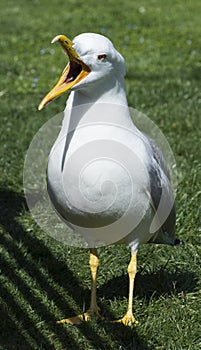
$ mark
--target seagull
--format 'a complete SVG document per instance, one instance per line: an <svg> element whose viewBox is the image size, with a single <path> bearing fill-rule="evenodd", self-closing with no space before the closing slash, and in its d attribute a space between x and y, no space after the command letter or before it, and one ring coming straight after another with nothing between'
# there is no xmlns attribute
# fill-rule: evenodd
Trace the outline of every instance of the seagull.
<svg viewBox="0 0 201 350"><path fill-rule="evenodd" d="M138 323L133 315L133 300L134 282L137 270L137 255L140 244L145 243L157 243L173 245L179 244L179 240L175 238L175 208L173 190L171 184L167 163L158 145L148 136L139 130L134 124L129 111L124 85L125 69L125 62L123 57L114 47L109 39L99 34L91 33L82 33L71 40L64 35L57 35L51 43L59 42L69 61L56 85L43 99L38 108L40 110L53 100L65 92L70 91L65 110L61 130L50 152L47 169L47 185L49 197L53 207L60 218L73 230L84 237L90 250L89 264L92 278L91 299L89 309L82 314L58 321L60 323L67 323L75 326L83 321L89 321L93 316L100 317L100 311L97 303L96 290L97 274L99 263L97 248L100 242L104 245L125 243L131 250L131 258L128 266L129 286L128 306L126 314L115 322L119 322L127 326Z"/></svg>

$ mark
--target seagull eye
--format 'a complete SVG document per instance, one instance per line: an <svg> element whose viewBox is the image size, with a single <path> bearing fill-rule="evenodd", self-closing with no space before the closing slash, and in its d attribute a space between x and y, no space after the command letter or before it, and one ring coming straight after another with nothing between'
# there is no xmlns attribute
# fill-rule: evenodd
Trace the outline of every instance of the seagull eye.
<svg viewBox="0 0 201 350"><path fill-rule="evenodd" d="M106 59L105 58L108 56L105 54L102 54L98 55L98 60L102 61Z"/></svg>

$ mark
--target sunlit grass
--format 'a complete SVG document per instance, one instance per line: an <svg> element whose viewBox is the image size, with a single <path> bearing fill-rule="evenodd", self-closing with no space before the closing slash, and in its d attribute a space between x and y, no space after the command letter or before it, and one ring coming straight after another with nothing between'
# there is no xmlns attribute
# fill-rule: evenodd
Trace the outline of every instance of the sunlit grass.
<svg viewBox="0 0 201 350"><path fill-rule="evenodd" d="M1 53L0 72L2 76L0 93L1 109L1 152L0 161L1 173L0 206L1 211L0 308L1 314L0 349L39 350L47 349L66 350L84 349L193 350L201 349L199 307L201 302L200 291L200 233L199 229L200 187L199 131L201 98L200 87L201 66L199 57L201 44L200 21L201 4L199 0L185 1L172 1L146 0L142 2L111 0L99 2L88 0L49 1L45 0L25 1L1 0L1 34L0 45ZM56 325L56 320L82 312L88 307L90 295L90 273L88 267L88 251L75 248L67 247L52 239L40 230L27 210L23 193L22 178L24 158L32 138L37 131L48 119L64 109L66 96L61 97L39 113L37 107L42 97L53 86L67 61L59 47L49 43L56 34L65 34L71 38L79 33L89 31L101 33L109 37L126 59L127 66L126 87L129 104L149 116L161 129L168 139L176 159L178 172L177 211L177 235L184 243L182 247L154 246L142 246L139 251L134 306L136 317L140 323L139 327L130 329L120 325L93 321L77 328ZM98 281L98 299L102 314L109 319L114 319L123 315L126 309L128 289L126 272L129 259L129 250L122 245L99 250L101 262Z"/></svg>

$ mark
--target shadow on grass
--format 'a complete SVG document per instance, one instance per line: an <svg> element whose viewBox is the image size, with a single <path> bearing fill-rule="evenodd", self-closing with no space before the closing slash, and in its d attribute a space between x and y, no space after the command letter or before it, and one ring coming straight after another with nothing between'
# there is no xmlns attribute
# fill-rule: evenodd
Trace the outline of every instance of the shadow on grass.
<svg viewBox="0 0 201 350"><path fill-rule="evenodd" d="M0 223L5 231L5 235L1 235L0 242L5 249L10 259L6 259L1 254L1 272L5 275L4 283L0 285L0 294L2 299L1 330L0 344L9 349L54 349L54 347L45 331L41 331L37 323L45 321L48 325L49 331L55 333L56 321L55 316L51 313L46 305L36 295L36 289L33 293L32 287L18 275L18 270L22 269L37 282L41 289L47 293L48 298L55 301L55 303L61 310L66 306L69 311L73 313L73 311L62 296L49 284L37 266L40 256L45 257L44 268L51 269L52 264L55 270L60 271L65 271L65 279L59 281L62 286L64 280L71 281L71 285L80 290L81 287L72 273L65 265L57 261L52 253L42 241L37 239L26 232L16 219L26 206L25 201L23 197L9 190L4 190L0 189L0 206L1 216ZM63 345L65 350L67 344L73 348L79 349L79 347L68 334L67 330L63 330ZM21 242L31 254L33 259L30 262L16 244ZM28 310L36 313L38 319L34 323L32 315ZM78 295L76 303L80 304ZM14 261L14 267L11 261ZM77 296L73 294L74 299ZM17 295L20 294L21 298Z"/></svg>
<svg viewBox="0 0 201 350"><path fill-rule="evenodd" d="M140 298L144 298L148 301L155 298L156 299L163 295L166 296L177 295L184 292L189 293L194 291L196 287L198 282L198 278L194 273L185 271L184 272L170 273L162 269L154 273L141 275L139 272L136 276L134 294ZM121 275L123 276L116 277L110 280L98 289L98 293L100 296L103 295L108 299L112 300L116 297L128 297L128 275Z"/></svg>
<svg viewBox="0 0 201 350"><path fill-rule="evenodd" d="M76 304L82 309L83 294L88 302L90 298L90 291L84 289L67 265L56 259L48 247L43 242L24 230L17 219L26 207L24 197L7 189L0 189L0 206L1 216L0 223L5 233L0 236L0 242L8 256L1 254L1 271L3 278L0 287L0 293L2 301L0 308L1 327L0 336L0 345L5 349L55 349L54 343L49 335L50 333L59 340L62 349L84 349L76 342L76 337L72 333L72 328L68 326L56 326L56 320L55 316L37 294L33 286L19 276L18 270L22 269L37 282L38 287L47 294L48 299L53 301L62 313L65 307L67 315L75 315L74 311L64 298L48 281L41 272L38 262L47 270L52 280L67 291ZM114 349L114 345L107 341L107 337L103 337L101 331L111 337L114 344L123 349L151 350L139 336L136 328L131 329L120 324L104 323L96 324L91 323L83 324L77 328L78 336L80 332L88 343L97 349ZM197 281L193 274L186 272L171 274L164 270L151 274L137 274L135 294L148 300L152 297L156 298L162 295L178 294L183 291L190 292L196 287ZM121 276L113 278L98 289L98 295L111 300L115 297L128 297L128 278L126 274ZM111 309L104 305L104 312L110 320L116 318ZM31 262L19 247L19 241L32 256ZM46 324L40 328L40 322ZM33 311L37 317L32 317Z"/></svg>
<svg viewBox="0 0 201 350"><path fill-rule="evenodd" d="M98 324L94 325L91 323L83 324L76 329L68 326L57 326L55 316L49 309L45 302L41 300L37 293L38 288L46 293L48 300L53 300L54 304L63 312L64 307L69 315L74 315L74 311L64 298L51 284L44 276L41 271L41 265L48 273L52 280L67 291L70 296L79 307L82 308L83 295L89 298L89 291L84 290L70 269L68 269L67 265L57 260L50 250L43 241L36 238L30 233L25 231L21 224L18 222L18 218L25 209L26 205L24 197L8 189L0 189L0 208L1 216L0 223L4 232L0 237L0 241L2 248L1 252L0 269L1 273L0 280L0 294L1 298L0 311L1 324L0 337L0 347L11 350L46 349L50 350L55 348L56 341L59 341L59 349L65 350L66 349L75 350L83 349L83 344L78 344L77 340L81 335L85 340L85 344L91 344L96 349L104 349L111 350L115 348L130 349L132 343L132 349L150 350L138 335L136 330L126 328L122 325L111 324L102 326ZM26 275L33 277L33 285L26 281ZM24 254L19 244L20 242L27 252ZM18 272L21 270L25 272L23 279ZM107 338L112 337L113 346ZM31 261L26 255L31 255ZM34 288L34 282L39 286ZM101 333L102 329L104 332L104 337ZM41 260L40 256L46 258ZM40 267L37 265L40 260ZM105 286L102 291L105 292Z"/></svg>

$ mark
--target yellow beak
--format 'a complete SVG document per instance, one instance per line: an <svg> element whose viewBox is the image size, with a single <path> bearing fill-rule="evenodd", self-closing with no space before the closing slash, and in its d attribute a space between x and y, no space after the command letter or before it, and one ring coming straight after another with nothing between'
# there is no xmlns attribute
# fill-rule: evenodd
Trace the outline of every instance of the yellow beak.
<svg viewBox="0 0 201 350"><path fill-rule="evenodd" d="M40 110L53 100L62 94L70 89L78 83L88 75L90 71L90 69L81 59L73 47L73 42L63 35L58 35L53 39L51 43L55 43L55 42L59 41L65 53L69 58L70 62L64 69L60 78L55 86L43 99L37 109Z"/></svg>

